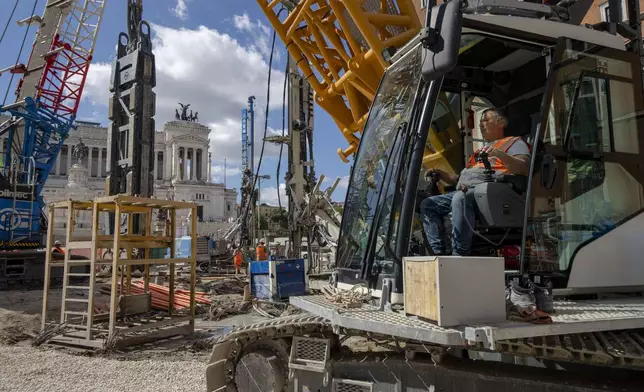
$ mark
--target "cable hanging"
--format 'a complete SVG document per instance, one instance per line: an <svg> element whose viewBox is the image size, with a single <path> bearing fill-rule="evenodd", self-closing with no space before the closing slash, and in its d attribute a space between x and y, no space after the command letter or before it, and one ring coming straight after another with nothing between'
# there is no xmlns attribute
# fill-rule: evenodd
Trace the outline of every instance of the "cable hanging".
<svg viewBox="0 0 644 392"><path fill-rule="evenodd" d="M20 60L24 46L32 23L29 23L26 28L17 58L15 64L17 66ZM11 73L11 77L4 96L2 106L6 105L6 101L15 75L15 73ZM40 0L35 0L32 10L31 15L34 15L38 4Z"/></svg>
<svg viewBox="0 0 644 392"><path fill-rule="evenodd" d="M10 23L13 18L15 12L17 8L18 4L20 0L16 0L12 10L7 21L2 33L0 36L0 44L5 36L7 30Z"/></svg>
<svg viewBox="0 0 644 392"><path fill-rule="evenodd" d="M268 125L268 120L270 100L270 89L272 70L272 65L275 46L276 32L273 28L273 32L271 50L269 60L269 64L267 88L267 97L265 113L264 135L262 139L262 144L256 172L253 179L252 191L254 192L258 179L263 157L266 142L265 139L267 135ZM249 199L244 212L243 221L247 220L250 209L252 197ZM277 18L286 9L282 6L277 14Z"/></svg>
<svg viewBox="0 0 644 392"><path fill-rule="evenodd" d="M283 86L282 119L282 139L285 135L286 109L286 97L287 89L289 74L290 56L287 50L286 52L287 58L285 72L285 77ZM283 151L284 142L280 143L280 148L279 157L277 165L276 177L277 189L278 203L281 213L282 206L281 202L281 198L279 189L280 183L280 174L281 162Z"/></svg>

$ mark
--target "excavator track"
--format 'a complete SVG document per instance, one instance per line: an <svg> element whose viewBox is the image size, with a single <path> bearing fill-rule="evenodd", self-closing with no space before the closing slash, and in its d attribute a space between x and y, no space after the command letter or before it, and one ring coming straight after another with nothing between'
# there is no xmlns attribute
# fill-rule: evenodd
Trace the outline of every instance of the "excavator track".
<svg viewBox="0 0 644 392"><path fill-rule="evenodd" d="M276 357L277 361L273 361L272 365L274 370L275 384L272 391L279 392L287 390L290 343L293 337L322 334L329 335L333 333L331 325L322 317L306 315L297 315L272 320L235 329L216 343L213 349L207 369L207 391L239 391L236 378L238 365L242 357L252 352L262 353L266 358Z"/></svg>
<svg viewBox="0 0 644 392"><path fill-rule="evenodd" d="M207 377L208 391L237 391L237 366L245 355L252 353L259 353L272 362L275 379L272 391L276 392L287 391L292 348L294 340L300 338L327 338L333 347L329 359L337 352L343 351L339 359L332 359L337 362L351 357L343 346L341 350L336 350L340 338L359 337L376 342L395 342L387 348L394 354L404 354L408 361L414 362L417 354L425 355L418 363L429 361L439 364L451 352L468 352L471 359L481 352L507 354L519 357L531 357L536 359L632 370L644 370L644 330L613 331L563 335L499 341L493 350L487 348L480 344L472 346L446 346L434 345L392 336L333 326L325 318L311 315L298 315L276 319L239 328L220 339L213 348L207 369ZM378 361L382 358L369 352L362 361ZM430 354L429 358L424 354Z"/></svg>
<svg viewBox="0 0 644 392"><path fill-rule="evenodd" d="M501 353L559 361L583 363L585 364L644 370L644 330L624 330L550 336L508 340L498 342L497 351Z"/></svg>

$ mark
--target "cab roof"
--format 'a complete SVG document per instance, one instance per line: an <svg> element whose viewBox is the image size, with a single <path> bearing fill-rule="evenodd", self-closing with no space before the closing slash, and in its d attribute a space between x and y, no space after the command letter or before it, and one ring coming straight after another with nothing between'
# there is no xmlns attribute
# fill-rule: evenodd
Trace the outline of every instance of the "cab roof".
<svg viewBox="0 0 644 392"><path fill-rule="evenodd" d="M618 35L613 35L604 31L594 30L587 27L549 20L524 17L486 14L464 14L463 19L463 32L481 32L546 45L553 45L559 37L564 37L619 50L625 50L625 39Z"/></svg>

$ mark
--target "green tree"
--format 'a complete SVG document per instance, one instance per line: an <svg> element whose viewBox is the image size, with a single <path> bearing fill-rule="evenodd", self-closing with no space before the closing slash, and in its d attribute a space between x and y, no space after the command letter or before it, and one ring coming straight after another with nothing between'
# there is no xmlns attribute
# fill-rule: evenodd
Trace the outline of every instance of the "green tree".
<svg viewBox="0 0 644 392"><path fill-rule="evenodd" d="M284 229L288 229L288 217L285 209L283 208L273 213L271 217L271 221L274 222L279 222L281 228Z"/></svg>
<svg viewBox="0 0 644 392"><path fill-rule="evenodd" d="M260 215L259 218L260 230L268 230L269 228L269 223L267 217L263 215ZM257 228L257 219L258 214L255 214L253 221L253 228Z"/></svg>

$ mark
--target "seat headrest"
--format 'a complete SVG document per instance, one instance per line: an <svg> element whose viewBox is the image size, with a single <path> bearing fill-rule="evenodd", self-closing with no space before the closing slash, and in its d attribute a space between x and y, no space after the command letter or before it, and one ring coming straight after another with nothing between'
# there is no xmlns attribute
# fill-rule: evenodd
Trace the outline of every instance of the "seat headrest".
<svg viewBox="0 0 644 392"><path fill-rule="evenodd" d="M528 115L513 115L508 118L508 123L505 130L505 136L519 136L524 137L525 134L530 135L532 130L532 118Z"/></svg>

